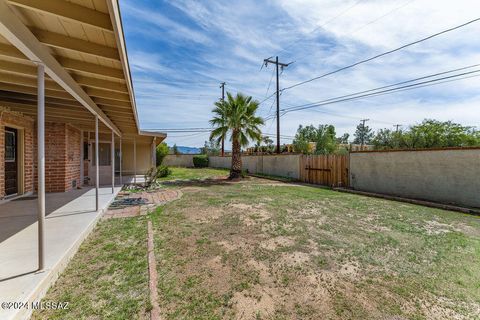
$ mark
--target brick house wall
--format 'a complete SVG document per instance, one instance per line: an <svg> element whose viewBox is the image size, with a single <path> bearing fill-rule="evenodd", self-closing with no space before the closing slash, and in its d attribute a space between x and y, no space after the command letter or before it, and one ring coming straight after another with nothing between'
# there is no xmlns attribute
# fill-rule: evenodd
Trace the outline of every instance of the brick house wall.
<svg viewBox="0 0 480 320"><path fill-rule="evenodd" d="M81 136L81 131L69 125L66 125L66 153L67 151L65 182L65 190L69 190L81 184L80 179L80 166L83 161L81 159L81 148L80 144Z"/></svg>
<svg viewBox="0 0 480 320"><path fill-rule="evenodd" d="M24 172L24 192L29 192L33 191L33 175L34 141L34 120L30 117L22 115L21 113L13 112L6 108L0 106L0 200L5 196L5 158L5 145L4 147L5 139L5 127L12 127L21 130L23 134L24 146L24 164L23 168Z"/></svg>
<svg viewBox="0 0 480 320"><path fill-rule="evenodd" d="M46 192L64 192L74 189L73 185L80 185L80 137L81 131L68 124L61 123L45 122L45 186Z"/></svg>
<svg viewBox="0 0 480 320"><path fill-rule="evenodd" d="M47 123L45 125L45 186L46 192L60 192L65 191L66 145L66 128L64 123Z"/></svg>
<svg viewBox="0 0 480 320"><path fill-rule="evenodd" d="M64 192L73 189L75 185L80 185L80 139L81 131L69 124L46 122L45 127L45 180L46 192ZM4 198L5 194L5 162L4 158L5 146L5 127L12 127L21 130L24 142L23 163L23 179L24 193L33 192L37 185L37 146L36 125L34 119L17 112L13 112L6 108L0 106L0 199Z"/></svg>

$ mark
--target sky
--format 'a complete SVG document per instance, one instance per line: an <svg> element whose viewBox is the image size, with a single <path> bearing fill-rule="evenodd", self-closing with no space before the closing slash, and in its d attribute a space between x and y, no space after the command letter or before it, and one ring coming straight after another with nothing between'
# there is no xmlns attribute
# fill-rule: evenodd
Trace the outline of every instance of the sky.
<svg viewBox="0 0 480 320"><path fill-rule="evenodd" d="M120 4L141 129L207 128L213 105L221 96L220 82L226 82L226 91L233 93L242 92L261 102L275 92L274 65L262 66L263 59L278 55L280 61L285 63L294 62L280 74L280 88L284 88L467 22L480 17L480 0L298 0L258 1L174 0L166 1L122 0ZM299 125L334 124L338 136L348 132L352 136L360 119L370 119L367 123L372 129L391 128L396 124L409 125L419 123L424 119L451 120L464 125L480 127L480 76L411 90L328 105L285 114L281 119L282 142L290 143ZM469 66L480 63L480 21L366 63L282 92L280 99L280 109L323 100L453 69ZM208 139L208 133L169 133L166 141L169 145L200 146ZM276 111L273 97L260 104L259 115L266 117ZM267 121L261 132L276 133L276 125L273 119Z"/></svg>

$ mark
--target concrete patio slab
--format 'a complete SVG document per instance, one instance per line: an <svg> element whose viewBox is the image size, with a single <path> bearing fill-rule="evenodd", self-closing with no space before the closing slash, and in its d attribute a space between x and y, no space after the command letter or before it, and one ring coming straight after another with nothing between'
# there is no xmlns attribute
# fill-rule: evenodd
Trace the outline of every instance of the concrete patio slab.
<svg viewBox="0 0 480 320"><path fill-rule="evenodd" d="M19 309L9 308L0 308L0 319L27 319L32 312L31 307L31 302L39 302L75 253L82 242L92 229L105 210L121 189L120 187L116 187L112 195L111 187L102 187L99 191L100 211L95 213L95 188L86 188L63 193L51 193L46 195L46 269L42 272L37 272L37 258L38 254L37 239L37 201L35 197L25 197L0 205L0 303L11 302L30 303L29 308L24 307Z"/></svg>

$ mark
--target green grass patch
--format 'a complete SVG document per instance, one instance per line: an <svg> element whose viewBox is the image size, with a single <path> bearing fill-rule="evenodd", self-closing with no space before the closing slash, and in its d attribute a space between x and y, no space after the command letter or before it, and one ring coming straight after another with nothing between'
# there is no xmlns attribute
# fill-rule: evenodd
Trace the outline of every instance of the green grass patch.
<svg viewBox="0 0 480 320"><path fill-rule="evenodd" d="M79 250L55 284L48 292L43 301L69 302L68 309L64 310L47 310L37 311L33 313L32 319L149 319L148 272L146 241L146 220L142 218L128 218L126 219L113 219L101 221L92 233L81 246Z"/></svg>
<svg viewBox="0 0 480 320"><path fill-rule="evenodd" d="M184 180L191 180L212 178L217 177L224 176L228 175L229 171L224 169L206 168L191 168L173 167L169 168L173 171L169 176L165 177L159 179L159 181Z"/></svg>

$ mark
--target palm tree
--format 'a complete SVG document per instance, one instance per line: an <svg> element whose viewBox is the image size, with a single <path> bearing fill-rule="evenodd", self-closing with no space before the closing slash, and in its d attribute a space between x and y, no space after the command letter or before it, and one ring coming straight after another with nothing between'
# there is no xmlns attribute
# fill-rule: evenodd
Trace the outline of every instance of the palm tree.
<svg viewBox="0 0 480 320"><path fill-rule="evenodd" d="M242 169L241 152L241 147L248 146L249 140L258 141L261 137L261 132L259 127L265 123L262 118L255 115L259 105L258 101L252 100L252 97L239 93L234 97L228 91L226 101L219 101L215 103L215 108L213 109L214 117L210 120L210 124L215 127L210 136L210 139L217 139L218 142L230 132L232 144L232 161L229 179L240 178Z"/></svg>

